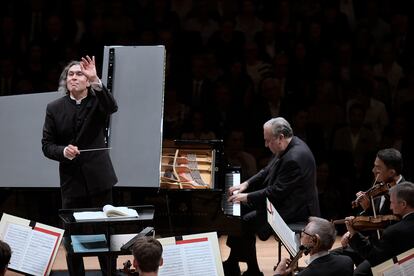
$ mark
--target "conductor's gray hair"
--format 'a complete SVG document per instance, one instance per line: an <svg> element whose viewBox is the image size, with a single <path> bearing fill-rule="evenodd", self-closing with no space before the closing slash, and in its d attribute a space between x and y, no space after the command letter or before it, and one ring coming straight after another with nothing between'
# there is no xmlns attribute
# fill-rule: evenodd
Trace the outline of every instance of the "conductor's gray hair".
<svg viewBox="0 0 414 276"><path fill-rule="evenodd" d="M289 138L293 136L293 131L288 121L282 117L276 117L278 118L273 118L268 121L264 124L264 128L270 128L272 132L273 136L278 136L282 134L287 138Z"/></svg>
<svg viewBox="0 0 414 276"><path fill-rule="evenodd" d="M78 65L80 64L80 61L72 61L68 63L61 73L59 80L58 92L59 92L63 94L69 94L69 92L67 89L67 83L66 83L68 72L71 66Z"/></svg>
<svg viewBox="0 0 414 276"><path fill-rule="evenodd" d="M334 226L333 223L332 223L325 219L317 217L309 217L309 220L310 226L308 231L311 233L308 233L314 235L318 234L320 238L319 251L321 251L330 250L332 247L334 243L336 238L336 234L337 234Z"/></svg>

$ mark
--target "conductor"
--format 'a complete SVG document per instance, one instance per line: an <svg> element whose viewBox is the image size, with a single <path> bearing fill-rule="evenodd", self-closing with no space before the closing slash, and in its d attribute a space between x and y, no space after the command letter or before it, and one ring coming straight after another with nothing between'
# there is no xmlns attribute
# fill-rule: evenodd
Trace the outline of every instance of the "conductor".
<svg viewBox="0 0 414 276"><path fill-rule="evenodd" d="M60 77L59 90L65 93L64 96L48 104L43 128L42 149L45 156L59 162L59 169L62 204L63 209L101 207L112 202L112 186L117 183L117 178L108 153L105 136L107 124L110 115L118 110L117 104L112 95L101 82L97 75L94 57L85 56L79 61L72 61L63 70ZM68 267L70 275L85 275L82 258L67 255ZM100 150L86 151L81 154L81 150L90 150L93 149L104 149ZM103 259L100 259L101 267L103 267Z"/></svg>

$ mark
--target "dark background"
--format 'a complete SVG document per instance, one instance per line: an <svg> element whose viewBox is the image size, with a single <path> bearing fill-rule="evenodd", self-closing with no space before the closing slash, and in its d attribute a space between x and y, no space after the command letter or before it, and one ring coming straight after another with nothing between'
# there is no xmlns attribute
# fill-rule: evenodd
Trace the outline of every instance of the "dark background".
<svg viewBox="0 0 414 276"><path fill-rule="evenodd" d="M374 180L371 171L376 152L381 148L394 147L402 152L404 161L404 178L413 180L412 111L414 97L413 28L413 1L379 0L338 1L332 0L291 1L187 0L107 0L85 1L11 0L2 2L0 17L0 96L51 91L57 90L60 72L66 63L87 54L96 56L98 67L102 66L103 45L165 45L167 52L164 117L164 139L224 139L227 162L241 166L244 180L265 165L271 153L263 145L262 124L271 117L284 116L291 123L295 134L305 140L315 155L318 167L318 184L322 214L326 219L341 218L353 212L350 207L357 191L368 189ZM51 224L58 225L57 210L60 205L59 189L23 189L5 188L0 191L0 211ZM160 214L165 206L165 194L157 190L115 188L116 203L130 205L153 203L160 207ZM180 222L180 216L201 202L208 201L202 193L191 195L183 192L176 201L173 211L181 212L174 218L177 225L187 225L190 221ZM165 225L167 217L161 214L158 223ZM348 143L351 137L357 142L355 147Z"/></svg>

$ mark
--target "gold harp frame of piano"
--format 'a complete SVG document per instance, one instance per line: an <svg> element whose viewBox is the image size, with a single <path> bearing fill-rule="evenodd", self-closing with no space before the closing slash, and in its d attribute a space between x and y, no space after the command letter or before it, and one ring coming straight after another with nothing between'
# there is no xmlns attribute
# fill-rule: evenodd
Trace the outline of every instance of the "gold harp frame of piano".
<svg viewBox="0 0 414 276"><path fill-rule="evenodd" d="M161 167L160 188L169 189L214 189L215 159L215 151L210 149L184 149L164 148L161 160Z"/></svg>

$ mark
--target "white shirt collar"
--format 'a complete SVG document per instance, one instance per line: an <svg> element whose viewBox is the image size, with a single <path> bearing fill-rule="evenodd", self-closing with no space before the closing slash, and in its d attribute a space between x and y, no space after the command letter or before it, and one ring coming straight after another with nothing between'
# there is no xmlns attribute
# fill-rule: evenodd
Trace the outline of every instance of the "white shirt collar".
<svg viewBox="0 0 414 276"><path fill-rule="evenodd" d="M70 98L75 101L77 105L81 104L81 101L87 97L87 95L83 97L78 100L74 98L71 94L69 94Z"/></svg>
<svg viewBox="0 0 414 276"><path fill-rule="evenodd" d="M318 252L310 256L308 260L308 264L309 264L315 260L321 257L328 255L330 253L327 251L321 251L319 252Z"/></svg>

